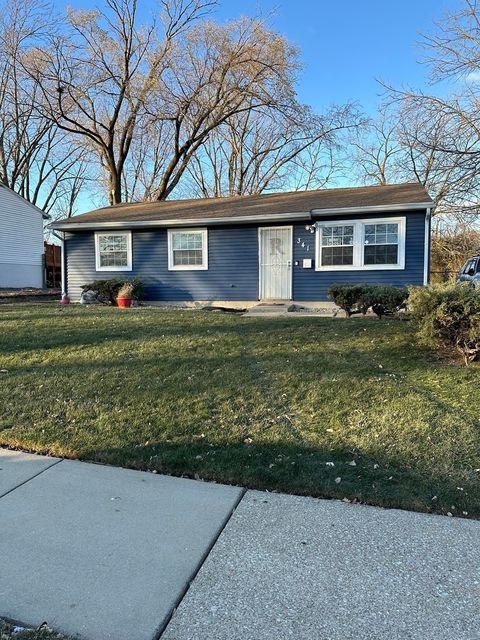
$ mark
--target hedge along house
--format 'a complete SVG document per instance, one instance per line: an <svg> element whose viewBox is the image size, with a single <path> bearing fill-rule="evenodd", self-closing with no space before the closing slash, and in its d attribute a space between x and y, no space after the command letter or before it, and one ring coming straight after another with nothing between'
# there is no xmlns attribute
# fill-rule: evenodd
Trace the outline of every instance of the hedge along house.
<svg viewBox="0 0 480 640"><path fill-rule="evenodd" d="M51 227L64 233L65 290L73 300L79 300L83 285L95 280L121 276L140 278L145 284L147 300L169 303L226 302L248 306L259 301L293 301L317 303L328 300L327 291L332 283L368 283L398 285L419 285L428 283L431 199L422 185L415 183L220 198L123 204L104 208L53 223Z"/></svg>

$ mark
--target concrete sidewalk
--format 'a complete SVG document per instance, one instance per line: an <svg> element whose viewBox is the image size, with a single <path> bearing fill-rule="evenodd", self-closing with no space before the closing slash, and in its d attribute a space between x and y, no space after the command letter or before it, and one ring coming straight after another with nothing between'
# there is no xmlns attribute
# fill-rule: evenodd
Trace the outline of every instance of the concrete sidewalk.
<svg viewBox="0 0 480 640"><path fill-rule="evenodd" d="M97 465L34 456L0 450L0 580L0 615L35 625L45 620L53 627L89 640L255 640L480 640L480 522L376 508L301 497L265 493Z"/></svg>
<svg viewBox="0 0 480 640"><path fill-rule="evenodd" d="M478 640L480 636L480 522L299 497L249 491L238 506L165 631L162 640L283 640L289 638L296 640Z"/></svg>
<svg viewBox="0 0 480 640"><path fill-rule="evenodd" d="M0 615L35 626L46 620L53 628L91 640L151 640L163 627L242 494L242 489L74 461L61 461L0 450L0 494L7 492L0 500Z"/></svg>

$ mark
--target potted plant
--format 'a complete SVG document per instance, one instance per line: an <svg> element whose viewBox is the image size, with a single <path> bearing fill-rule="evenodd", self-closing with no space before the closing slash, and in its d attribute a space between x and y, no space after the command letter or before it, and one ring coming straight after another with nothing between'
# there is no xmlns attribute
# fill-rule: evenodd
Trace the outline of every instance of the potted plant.
<svg viewBox="0 0 480 640"><path fill-rule="evenodd" d="M132 297L134 289L134 283L130 282L125 282L118 291L116 300L118 307L125 308L131 307L132 301Z"/></svg>

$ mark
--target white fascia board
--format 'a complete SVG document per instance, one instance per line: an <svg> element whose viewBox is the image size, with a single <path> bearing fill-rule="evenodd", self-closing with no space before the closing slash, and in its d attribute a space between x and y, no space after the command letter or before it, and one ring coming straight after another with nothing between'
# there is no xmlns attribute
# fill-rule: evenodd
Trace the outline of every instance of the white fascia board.
<svg viewBox="0 0 480 640"><path fill-rule="evenodd" d="M164 227L203 226L210 225L264 222L264 223L273 222L298 220L303 221L311 221L312 216L310 212L293 212L280 214L251 216L219 217L195 219L181 219L138 221L121 221L72 223L74 222L53 222L47 227L52 229L68 231L114 229L130 229L150 227Z"/></svg>
<svg viewBox="0 0 480 640"><path fill-rule="evenodd" d="M378 205L363 207L334 208L326 209L312 209L311 213L314 216L322 216L348 214L359 214L381 212L395 212L411 210L420 210L429 208L433 206L433 202L423 202L419 203L411 203L387 205Z"/></svg>

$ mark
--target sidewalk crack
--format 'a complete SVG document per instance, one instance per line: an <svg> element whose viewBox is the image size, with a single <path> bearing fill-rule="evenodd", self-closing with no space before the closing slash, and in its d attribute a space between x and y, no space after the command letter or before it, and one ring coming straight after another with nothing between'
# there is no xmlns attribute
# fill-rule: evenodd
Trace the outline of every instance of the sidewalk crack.
<svg viewBox="0 0 480 640"><path fill-rule="evenodd" d="M209 556L213 548L237 509L243 498L247 492L247 488L241 488L240 494L234 504L231 510L226 516L217 533L213 538L199 562L197 566L194 570L171 610L156 630L152 640L160 640L171 621L177 609L185 597L199 572L205 562Z"/></svg>
<svg viewBox="0 0 480 640"><path fill-rule="evenodd" d="M0 499L1 499L37 477L58 464L64 460L60 459L55 461L47 467L46 467L34 475L28 478L14 487L10 489L2 494L0 494Z"/></svg>

